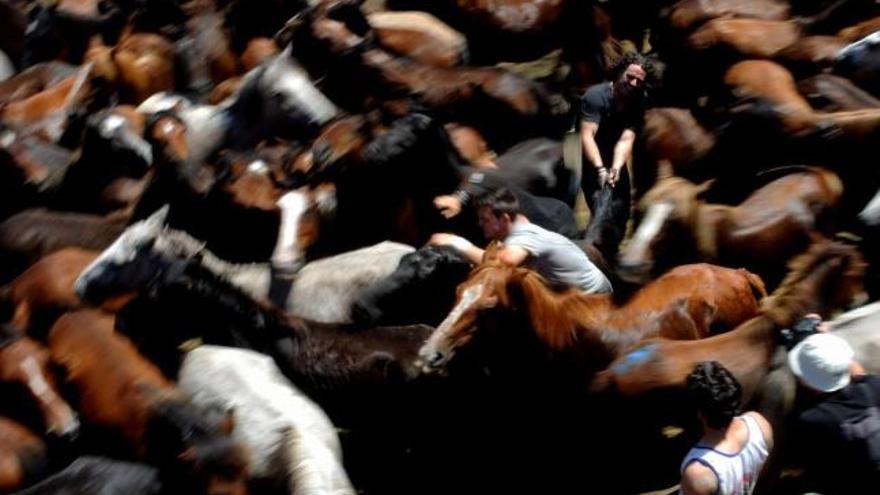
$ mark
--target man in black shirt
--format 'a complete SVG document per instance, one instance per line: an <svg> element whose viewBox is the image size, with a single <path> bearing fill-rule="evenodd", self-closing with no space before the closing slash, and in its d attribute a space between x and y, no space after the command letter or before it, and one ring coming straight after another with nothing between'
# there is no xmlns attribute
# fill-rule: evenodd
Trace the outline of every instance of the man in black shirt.
<svg viewBox="0 0 880 495"><path fill-rule="evenodd" d="M651 68L646 58L637 53L627 53L614 69L615 80L608 82L602 82L587 89L581 101L580 122L581 138L586 159L582 177L582 186L588 206L594 212L594 194L606 184L614 189L615 200L624 202L624 208L628 208L630 200L630 182L626 165L632 153L633 145L643 119L646 84ZM628 218L623 218L624 225Z"/></svg>
<svg viewBox="0 0 880 495"><path fill-rule="evenodd" d="M802 488L818 491L826 495L876 493L880 486L878 466L880 462L880 416L876 408L880 397L880 377L864 374L864 370L853 360L854 352L847 342L832 334L820 332L806 338L789 352L789 365L799 382L799 403L806 396L807 406L802 408L793 427L791 440L794 444L789 451L796 456L806 471L809 486Z"/></svg>

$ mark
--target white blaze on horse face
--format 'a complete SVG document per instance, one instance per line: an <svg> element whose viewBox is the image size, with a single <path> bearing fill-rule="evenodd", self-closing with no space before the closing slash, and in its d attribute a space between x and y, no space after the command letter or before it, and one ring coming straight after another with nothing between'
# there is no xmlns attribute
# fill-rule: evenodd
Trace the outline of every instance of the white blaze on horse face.
<svg viewBox="0 0 880 495"><path fill-rule="evenodd" d="M21 364L21 368L27 378L27 385L29 389L33 394L48 411L53 411L52 404L60 401L60 398L54 393L52 389L46 381L38 362L34 357L30 356L25 359ZM77 418L69 408L65 407L61 407L61 412L62 418L59 418L63 425L57 433L63 435L75 433L79 428L79 423ZM51 431L53 426L49 425Z"/></svg>
<svg viewBox="0 0 880 495"><path fill-rule="evenodd" d="M265 161L261 160L257 160L250 163L247 168L249 172L265 175L269 173L269 168Z"/></svg>
<svg viewBox="0 0 880 495"><path fill-rule="evenodd" d="M880 222L880 191L878 191L859 214L859 219L865 224L871 226L877 226Z"/></svg>
<svg viewBox="0 0 880 495"><path fill-rule="evenodd" d="M456 324L461 317L479 298L482 294L484 289L484 284L480 283L469 287L463 292L460 300L434 332L420 351L420 355L429 365L437 365L445 363L450 357L445 341L447 338L449 330ZM440 359L437 359L437 354L442 350L444 351ZM440 342L445 342L441 347Z"/></svg>
<svg viewBox="0 0 880 495"><path fill-rule="evenodd" d="M277 243L272 256L272 263L278 266L293 265L301 263L303 254L297 243L297 235L300 223L309 203L308 194L302 189L286 193L279 199L277 203L281 210L281 221Z"/></svg>

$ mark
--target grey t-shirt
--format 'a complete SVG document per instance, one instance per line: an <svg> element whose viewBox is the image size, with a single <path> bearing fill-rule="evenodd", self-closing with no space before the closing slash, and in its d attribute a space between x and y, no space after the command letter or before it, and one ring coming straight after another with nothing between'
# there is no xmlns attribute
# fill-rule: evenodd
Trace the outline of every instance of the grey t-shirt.
<svg viewBox="0 0 880 495"><path fill-rule="evenodd" d="M588 293L611 293L612 289L610 282L577 245L563 236L528 222L514 222L510 235L504 241L505 246L518 246L524 248L530 255L525 264L536 271L553 284L562 284L577 287Z"/></svg>

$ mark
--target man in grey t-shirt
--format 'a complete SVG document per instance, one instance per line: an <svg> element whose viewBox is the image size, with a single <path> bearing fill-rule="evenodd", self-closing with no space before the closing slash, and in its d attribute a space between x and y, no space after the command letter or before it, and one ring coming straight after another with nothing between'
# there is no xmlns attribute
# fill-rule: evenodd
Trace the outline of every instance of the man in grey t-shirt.
<svg viewBox="0 0 880 495"><path fill-rule="evenodd" d="M503 246L498 253L499 260L512 266L522 265L534 269L551 283L577 287L588 293L605 293L612 292L611 284L602 272L594 265L580 248L570 240L561 235L531 223L520 211L516 198L509 190L501 188L482 199L478 207L479 222L487 239L503 241ZM481 262L485 251L463 238L450 234L435 234L429 242L433 244L453 246L475 263Z"/></svg>

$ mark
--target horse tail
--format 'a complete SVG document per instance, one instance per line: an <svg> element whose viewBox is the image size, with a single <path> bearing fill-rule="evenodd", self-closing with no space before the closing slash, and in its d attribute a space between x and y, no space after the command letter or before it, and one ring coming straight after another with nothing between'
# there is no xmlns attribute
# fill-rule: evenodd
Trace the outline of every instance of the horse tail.
<svg viewBox="0 0 880 495"><path fill-rule="evenodd" d="M765 284L761 278L761 277L744 269L738 269L746 278L750 286L753 295L757 301L759 301L768 295Z"/></svg>

